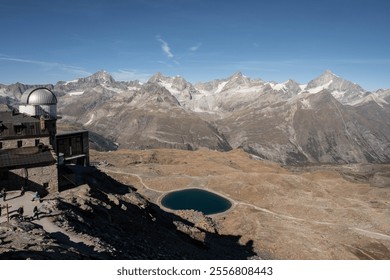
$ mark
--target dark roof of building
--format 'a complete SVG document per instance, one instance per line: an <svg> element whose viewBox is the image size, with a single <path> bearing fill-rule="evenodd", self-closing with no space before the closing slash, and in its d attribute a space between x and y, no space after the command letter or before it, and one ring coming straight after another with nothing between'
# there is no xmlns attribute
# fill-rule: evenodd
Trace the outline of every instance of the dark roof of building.
<svg viewBox="0 0 390 280"><path fill-rule="evenodd" d="M56 134L56 138L58 135L59 137L64 136L69 136L73 135L78 134L88 133L90 131L86 130L79 130L75 131L71 131L61 132Z"/></svg>
<svg viewBox="0 0 390 280"><path fill-rule="evenodd" d="M35 118L32 117L25 114L20 113L16 113L13 111L0 111L0 123L34 123L39 122L39 119Z"/></svg>
<svg viewBox="0 0 390 280"><path fill-rule="evenodd" d="M51 165L56 163L56 160L50 150L45 151L41 151L38 147L25 147L23 148L19 148L3 150L0 150L0 168L9 169L28 168Z"/></svg>

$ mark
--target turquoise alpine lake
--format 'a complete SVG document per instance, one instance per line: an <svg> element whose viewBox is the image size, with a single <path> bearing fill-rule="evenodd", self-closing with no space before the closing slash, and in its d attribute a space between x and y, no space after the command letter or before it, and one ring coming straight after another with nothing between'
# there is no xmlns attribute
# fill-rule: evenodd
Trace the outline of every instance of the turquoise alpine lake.
<svg viewBox="0 0 390 280"><path fill-rule="evenodd" d="M214 193L207 191L199 189L186 189L184 190L174 191L167 194L162 198L161 203L164 207L174 210L191 210L189 209L200 211L207 215L219 213L223 212L229 209L233 205L230 201Z"/></svg>

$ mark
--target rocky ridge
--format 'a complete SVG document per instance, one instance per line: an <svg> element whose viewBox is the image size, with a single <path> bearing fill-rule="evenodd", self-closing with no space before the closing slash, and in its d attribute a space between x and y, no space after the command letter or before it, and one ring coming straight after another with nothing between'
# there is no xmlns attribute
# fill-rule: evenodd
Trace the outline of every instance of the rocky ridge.
<svg viewBox="0 0 390 280"><path fill-rule="evenodd" d="M94 135L94 145L101 149L127 148L134 149L158 148L198 149L202 147L224 151L234 148L241 148L260 157L284 164L297 164L305 162L342 163L369 162L379 163L390 161L390 94L389 90L367 91L356 84L345 80L329 71L325 72L305 85L289 80L283 83L267 82L260 79L252 79L238 72L228 78L193 85L181 77L167 77L158 72L145 85L138 82L116 82L106 71L101 71L91 76L68 82L59 82L51 87L59 96L58 110L62 116L59 127L74 126L87 129ZM20 85L0 86L1 102L13 105L18 105L18 96L25 86Z"/></svg>
<svg viewBox="0 0 390 280"><path fill-rule="evenodd" d="M41 214L40 220L30 220L27 215L25 221L19 221L16 217L11 219L10 223L4 222L0 223L0 259L180 259L236 259L259 258L250 246L243 246L238 243L239 236L219 234L216 222L199 212L189 210L172 213L166 212L143 196L131 185L125 185L99 171L90 168L86 176L87 184L58 193L54 193L44 197L39 207Z"/></svg>

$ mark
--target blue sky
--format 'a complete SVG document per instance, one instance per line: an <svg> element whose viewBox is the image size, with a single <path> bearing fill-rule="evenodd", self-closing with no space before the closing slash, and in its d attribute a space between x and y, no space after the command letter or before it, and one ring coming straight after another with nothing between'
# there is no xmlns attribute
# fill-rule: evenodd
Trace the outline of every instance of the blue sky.
<svg viewBox="0 0 390 280"><path fill-rule="evenodd" d="M10 84L18 81L31 84L44 83L54 83L60 80L71 80L89 75L103 69L109 72L118 80L146 80L157 71L169 76L180 75L192 82L205 81L228 77L238 70L253 78L281 82L291 78L301 83L306 83L328 69L342 77L357 83L369 90L390 87L390 1L384 0L305 0L252 0L224 1L216 0L43 0L38 1L16 0L0 0L0 83Z"/></svg>

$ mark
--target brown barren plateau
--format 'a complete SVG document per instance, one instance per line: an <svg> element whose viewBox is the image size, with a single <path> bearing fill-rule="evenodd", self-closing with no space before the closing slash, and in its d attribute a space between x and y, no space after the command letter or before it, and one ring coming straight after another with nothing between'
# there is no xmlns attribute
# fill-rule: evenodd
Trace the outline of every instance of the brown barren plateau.
<svg viewBox="0 0 390 280"><path fill-rule="evenodd" d="M160 205L160 199L167 192L179 189L198 188L213 191L233 201L233 207L226 212L211 216L219 228L219 234L241 236L239 243L244 244L253 243L254 251L263 258L282 259L390 259L390 187L379 188L370 185L368 174L363 181L357 171L351 175L350 166L316 167L307 169L303 167L285 168L271 162L260 160L238 149L228 152L220 152L203 149L196 151L188 151L168 149L158 149L140 151L120 150L113 152L92 152L92 161L103 163L99 165L101 170L122 183L132 185L144 196L153 203L159 204L164 210L169 211ZM389 165L375 165L382 171L389 173ZM353 180L354 176L361 180Z"/></svg>

